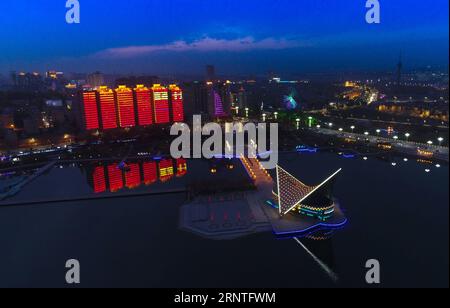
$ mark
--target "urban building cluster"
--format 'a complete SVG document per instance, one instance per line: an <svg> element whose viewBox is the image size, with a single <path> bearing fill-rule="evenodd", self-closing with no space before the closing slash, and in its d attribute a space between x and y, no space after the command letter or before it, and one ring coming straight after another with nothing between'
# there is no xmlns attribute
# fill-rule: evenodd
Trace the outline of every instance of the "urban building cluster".
<svg viewBox="0 0 450 308"><path fill-rule="evenodd" d="M82 94L82 109L84 128L88 130L127 128L138 126L147 126L155 124L167 124L173 122L184 122L183 91L176 85L171 85L168 87L156 84L149 88L143 85L138 85L132 89L124 85L119 86L114 90L102 85L98 89L85 91Z"/></svg>

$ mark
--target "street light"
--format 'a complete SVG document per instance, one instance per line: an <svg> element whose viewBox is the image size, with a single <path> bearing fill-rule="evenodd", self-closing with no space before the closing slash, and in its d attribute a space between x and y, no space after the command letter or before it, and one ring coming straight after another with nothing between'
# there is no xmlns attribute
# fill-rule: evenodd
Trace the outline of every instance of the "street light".
<svg viewBox="0 0 450 308"><path fill-rule="evenodd" d="M353 133L355 128L357 128L355 126L351 126L352 133Z"/></svg>
<svg viewBox="0 0 450 308"><path fill-rule="evenodd" d="M398 140L400 138L398 136L394 136L393 138L394 140Z"/></svg>
<svg viewBox="0 0 450 308"><path fill-rule="evenodd" d="M381 131L380 129L377 129L376 132L378 135L382 132Z"/></svg>
<svg viewBox="0 0 450 308"><path fill-rule="evenodd" d="M296 121L296 127L298 131L299 128L301 119L299 118L297 118Z"/></svg>
<svg viewBox="0 0 450 308"><path fill-rule="evenodd" d="M411 135L410 133L406 133L405 136L407 140L408 141Z"/></svg>
<svg viewBox="0 0 450 308"><path fill-rule="evenodd" d="M343 132L343 128L339 128L339 131L342 132Z"/></svg>
<svg viewBox="0 0 450 308"><path fill-rule="evenodd" d="M438 139L440 147L441 146L444 140L444 138L440 137Z"/></svg>
<svg viewBox="0 0 450 308"><path fill-rule="evenodd" d="M275 116L275 120L278 120L278 112L275 112L274 115Z"/></svg>
<svg viewBox="0 0 450 308"><path fill-rule="evenodd" d="M262 113L263 121L264 123L266 120L266 116L268 116L264 113L263 115Z"/></svg>
<svg viewBox="0 0 450 308"><path fill-rule="evenodd" d="M369 132L365 132L364 134L365 136L369 136Z"/></svg>

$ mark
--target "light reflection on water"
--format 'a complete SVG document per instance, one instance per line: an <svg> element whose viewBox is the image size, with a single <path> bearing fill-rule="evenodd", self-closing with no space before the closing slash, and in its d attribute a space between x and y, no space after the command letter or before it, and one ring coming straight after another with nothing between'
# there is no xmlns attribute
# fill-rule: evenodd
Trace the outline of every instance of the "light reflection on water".
<svg viewBox="0 0 450 308"><path fill-rule="evenodd" d="M310 253L292 239L277 241L270 231L228 241L212 241L181 230L178 224L180 208L185 202L185 195L148 196L114 200L83 201L72 205L0 208L0 243L2 250L0 257L0 286L64 286L62 272L55 264L64 264L63 259L79 256L89 269L89 275L85 277L84 286L235 287L310 287L335 285L323 271L313 256L317 257L339 277L338 286L365 286L365 261L376 257L381 262L383 286L448 286L448 166L437 167L399 158L394 168L391 161L381 161L370 157L366 160L341 158L337 155L320 153L300 155L281 155L280 165L309 184L317 183L332 170L343 167L343 173L336 183L335 194L345 209L350 222L347 227L335 233L315 233L299 240L307 247ZM56 167L29 185L15 198L24 199L53 196L95 195L93 181L97 164L62 168ZM188 181L199 179L214 180L209 163L202 161L187 161L187 174L163 183L159 180L149 186L145 186L142 162L138 161L141 172L141 184L132 190L185 186ZM126 176L122 177L123 188L115 193L111 193L107 170L109 163L104 162L105 191L98 194L118 194L128 190ZM237 178L241 175L225 168L218 171L217 176ZM286 266L279 266L278 260L286 260ZM424 171L426 167L432 170L429 174Z"/></svg>
<svg viewBox="0 0 450 308"><path fill-rule="evenodd" d="M165 183L171 180L175 177L179 178L185 176L188 171L188 166L185 159L179 159L175 160L169 159L163 159L159 161L141 161L131 162L121 167L119 163L100 164L92 165L86 167L86 171L89 177L88 182L96 194L103 193L108 190L113 193L121 190L125 188L132 190L144 185L148 186L158 182Z"/></svg>
<svg viewBox="0 0 450 308"><path fill-rule="evenodd" d="M247 176L237 160L219 159L210 161L204 160L193 160L162 158L157 160L149 159L131 159L125 164L118 161L87 161L76 163L58 164L48 170L25 186L15 195L5 200L9 202L22 202L32 200L62 200L78 198L120 195L126 193L160 192L165 190L184 189L190 184L203 182L220 184L232 179L236 182L240 179L245 180ZM38 168L33 168L4 173L0 178L4 182L12 183L28 177L37 172Z"/></svg>

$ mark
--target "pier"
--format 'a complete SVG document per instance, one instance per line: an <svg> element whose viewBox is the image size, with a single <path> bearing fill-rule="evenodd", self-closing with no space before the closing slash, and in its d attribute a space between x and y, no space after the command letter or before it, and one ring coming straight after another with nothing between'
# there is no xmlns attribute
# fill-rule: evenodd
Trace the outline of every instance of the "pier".
<svg viewBox="0 0 450 308"><path fill-rule="evenodd" d="M6 193L0 194L0 201L5 200L5 199L13 196L19 193L22 188L52 168L57 163L55 162L51 162L41 168L36 172L32 175L26 178L22 181L9 188L9 189Z"/></svg>

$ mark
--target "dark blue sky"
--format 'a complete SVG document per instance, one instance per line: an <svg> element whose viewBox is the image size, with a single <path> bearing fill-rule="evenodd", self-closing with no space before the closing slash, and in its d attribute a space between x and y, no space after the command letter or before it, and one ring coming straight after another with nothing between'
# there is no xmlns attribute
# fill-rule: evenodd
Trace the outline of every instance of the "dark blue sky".
<svg viewBox="0 0 450 308"><path fill-rule="evenodd" d="M402 50L406 69L428 65L448 66L449 33L448 28L448 0L381 0L381 25L370 25L365 22L365 0L140 0L79 0L81 5L81 25L70 25L65 22L65 0L2 0L0 11L0 72L15 70L38 70L55 69L84 72L99 70L112 73L201 73L206 63L214 63L220 73L263 73L270 70L288 73L297 73L319 71L392 70Z"/></svg>

